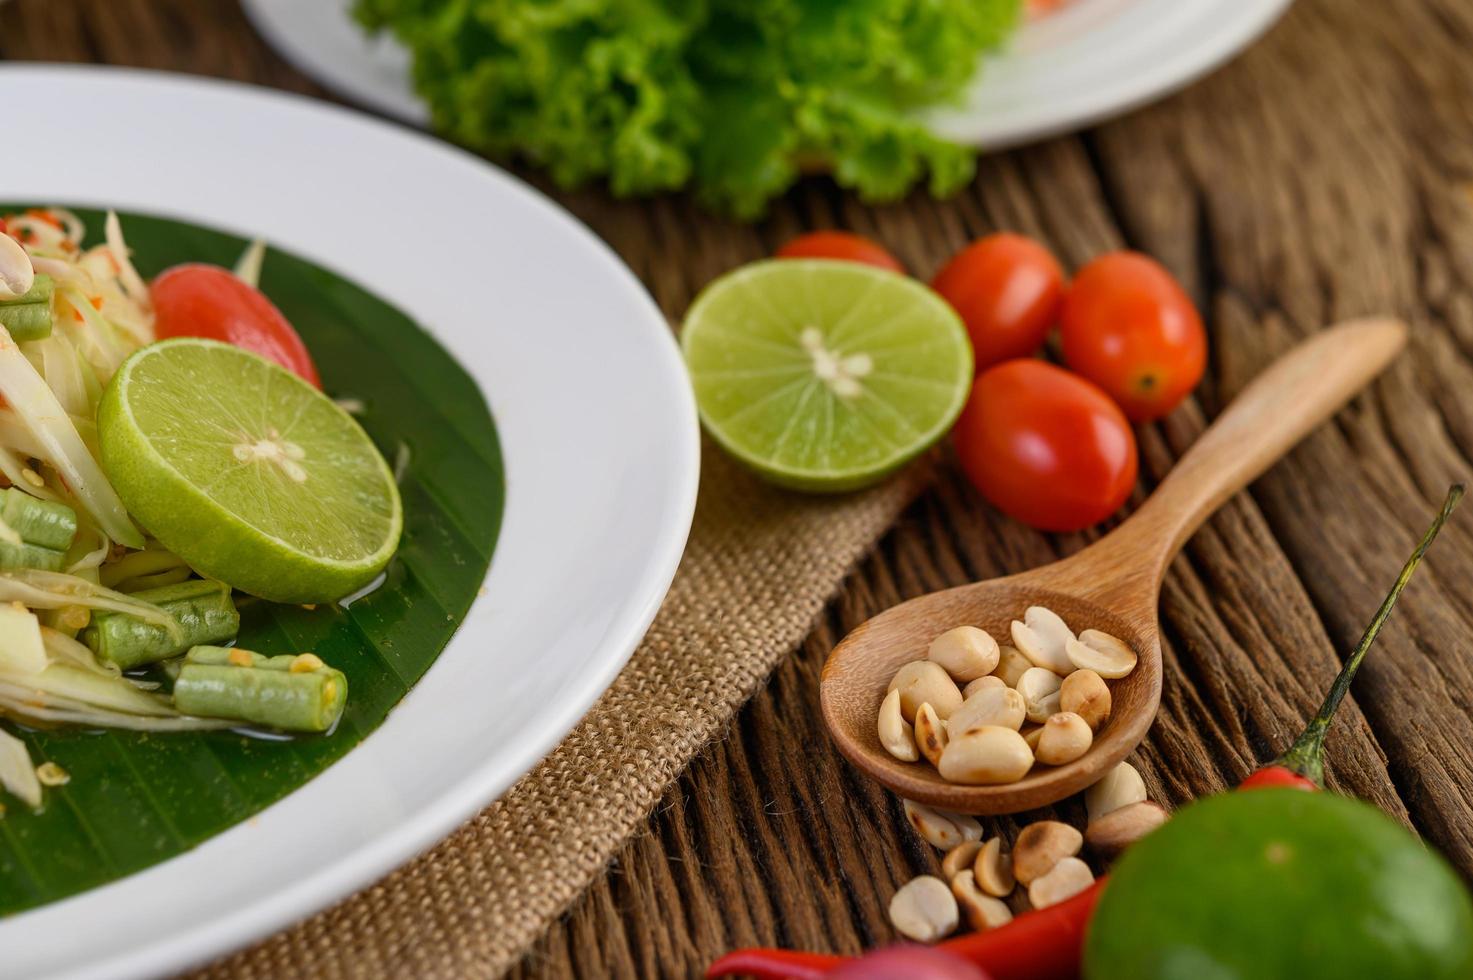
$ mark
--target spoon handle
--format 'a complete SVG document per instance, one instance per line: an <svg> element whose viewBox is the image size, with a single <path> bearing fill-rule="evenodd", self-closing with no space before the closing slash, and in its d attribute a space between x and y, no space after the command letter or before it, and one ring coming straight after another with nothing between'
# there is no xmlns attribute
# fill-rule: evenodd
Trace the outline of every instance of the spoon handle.
<svg viewBox="0 0 1473 980"><path fill-rule="evenodd" d="M1141 508L1111 534L1095 544L1101 555L1129 556L1128 561L1139 569L1139 575L1125 575L1137 587L1143 577L1156 586L1170 561L1196 529L1231 496L1251 482L1347 402L1396 358L1405 346L1408 332L1405 323L1388 317L1350 321L1322 331L1293 348L1253 380L1188 450Z"/></svg>

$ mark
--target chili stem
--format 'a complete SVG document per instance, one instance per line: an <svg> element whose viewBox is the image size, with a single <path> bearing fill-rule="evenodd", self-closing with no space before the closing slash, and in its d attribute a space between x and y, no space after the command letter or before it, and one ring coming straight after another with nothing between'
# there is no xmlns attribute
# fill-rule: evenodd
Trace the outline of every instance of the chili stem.
<svg viewBox="0 0 1473 980"><path fill-rule="evenodd" d="M1320 784L1323 779L1323 746L1331 721L1349 689L1362 660L1388 618L1392 609L1429 547L1440 531L1463 495L1465 487L1456 483L1449 489L1440 511L1403 567L1393 587L1385 598L1353 651L1342 667L1317 713L1290 749L1281 758L1277 763Z"/></svg>

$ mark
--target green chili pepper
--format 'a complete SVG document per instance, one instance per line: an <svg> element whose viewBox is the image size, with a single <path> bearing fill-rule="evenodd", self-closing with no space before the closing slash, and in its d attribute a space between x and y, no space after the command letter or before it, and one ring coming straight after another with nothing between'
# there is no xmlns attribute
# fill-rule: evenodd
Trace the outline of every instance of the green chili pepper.
<svg viewBox="0 0 1473 980"><path fill-rule="evenodd" d="M210 646L196 646L188 652L181 666L173 690L175 706L183 713L202 717L232 719L286 731L305 732L326 732L340 717L346 700L347 682L342 672L326 666L313 654L267 656L251 651Z"/></svg>
<svg viewBox="0 0 1473 980"><path fill-rule="evenodd" d="M21 538L20 544L0 540L0 569L31 568L53 571L62 570L66 550L71 546L77 527L75 512L65 504L42 500L12 487L0 491L0 522Z"/></svg>
<svg viewBox="0 0 1473 980"><path fill-rule="evenodd" d="M43 274L36 274L30 290L21 296L0 301L0 323L17 343L46 338L52 333L52 302L54 283L50 276Z"/></svg>
<svg viewBox="0 0 1473 980"><path fill-rule="evenodd" d="M239 614L232 601L229 587L217 580L199 579L133 593L133 597L158 606L179 622L184 638L177 642L161 627L145 623L125 613L103 613L94 616L92 623L82 634L81 640L102 659L127 669L173 657L198 644L223 642L234 637L239 629Z"/></svg>

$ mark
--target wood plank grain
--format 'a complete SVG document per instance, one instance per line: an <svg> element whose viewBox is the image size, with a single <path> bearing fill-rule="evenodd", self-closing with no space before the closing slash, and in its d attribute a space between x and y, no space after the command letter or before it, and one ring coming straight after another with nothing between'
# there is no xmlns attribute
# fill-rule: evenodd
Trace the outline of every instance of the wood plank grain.
<svg viewBox="0 0 1473 980"><path fill-rule="evenodd" d="M1000 226L1044 233L1072 263L1125 242L1160 256L1180 275L1210 315L1215 369L1198 402L1213 414L1272 356L1331 318L1371 311L1398 311L1418 326L1416 349L1394 375L1209 524L1172 569L1162 603L1169 634L1167 691L1160 720L1138 758L1154 796L1173 805L1222 789L1283 748L1316 703L1342 651L1352 645L1447 482L1468 475L1469 352L1473 128L1466 123L1470 74L1452 50L1469 36L1469 10L1451 4L1367 11L1358 5L1301 3L1291 19L1238 65L1171 101L1086 136L992 159L949 219L936 220L930 202L906 202L929 240L919 249L899 230L888 236L921 271L969 235ZM900 833L893 805L864 785L828 777L824 754L794 771L781 748L753 741L769 702L808 697L809 711L784 719L783 738L794 745L823 737L811 715L814 676L830 643L868 615L923 591L1034 565L1057 556L1056 547L988 513L968 487L948 475L854 578L828 620L734 724L740 737L709 751L671 795L695 793L740 765L786 775L766 800L774 808L808 797L842 801L804 812L800 825L857 824L865 846L858 857L819 840L808 871L781 880L839 917L794 943L794 925L767 929L743 907L733 911L727 942L771 941L844 952L891 938L880 903L907 877L937 867L937 856ZM1358 691L1372 718L1351 709L1336 727L1329 756L1332 787L1370 800L1426 833L1468 875L1467 762L1455 746L1469 735L1467 562L1473 558L1466 522L1447 533L1372 657ZM1158 479L1203 426L1202 413L1189 409L1142 434L1148 478ZM606 885L624 919L601 921L603 931L647 914L611 878ZM655 972L684 976L701 964L671 950ZM555 928L524 967L525 975L544 975L536 956L566 942ZM700 817L671 809L654 820L656 828ZM646 857L699 863L697 851ZM586 900L569 921L594 916ZM712 869L703 890L731 872ZM1077 804L1061 808L1065 818L1080 819Z"/></svg>
<svg viewBox="0 0 1473 980"><path fill-rule="evenodd" d="M819 179L804 183L757 226L737 226L702 213L681 195L648 202L616 202L597 190L555 194L623 254L673 319L707 280L807 227L841 225L881 237L923 276L968 238L1004 226L1046 238L1070 266L1122 244L1153 252L1179 275L1207 314L1212 340L1211 374L1191 405L1141 432L1143 477L1137 503L1237 390L1278 352L1328 321L1359 313L1394 312L1415 325L1413 350L1383 382L1212 519L1169 570L1162 599L1166 683L1159 720L1136 758L1154 797L1172 806L1224 788L1282 749L1309 714L1449 482L1473 467L1473 75L1473 7L1462 0L1367 4L1346 0L1300 0L1286 21L1237 62L1168 101L1082 135L984 159L974 186L951 202L917 196L890 207L865 208ZM689 976L729 946L758 943L850 952L893 938L884 907L899 883L939 862L906 828L897 802L838 758L817 720L817 674L832 643L871 614L928 590L1034 566L1082 547L1093 535L1040 536L993 513L949 466L849 582L802 647L669 792L646 828L515 972L519 976ZM1370 800L1427 835L1465 875L1473 875L1473 769L1464 749L1472 737L1473 523L1460 513L1405 596L1332 735L1328 762L1332 787ZM227 0L15 0L0 9L0 57L128 63L213 74L322 95L262 45ZM986 822L1009 838L1037 813ZM1083 811L1076 799L1047 812L1079 822Z"/></svg>

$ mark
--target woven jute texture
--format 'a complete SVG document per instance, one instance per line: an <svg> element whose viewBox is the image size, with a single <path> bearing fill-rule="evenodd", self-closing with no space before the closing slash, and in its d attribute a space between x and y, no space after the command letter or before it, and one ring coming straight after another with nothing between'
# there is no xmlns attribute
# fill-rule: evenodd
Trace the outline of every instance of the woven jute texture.
<svg viewBox="0 0 1473 980"><path fill-rule="evenodd" d="M803 637L844 576L919 489L926 476L924 464L873 490L840 498L815 498L774 490L759 483L707 444L696 517L684 559L652 628L624 671L578 726L542 764L438 847L354 897L257 946L214 964L198 976L212 980L278 980L297 977L492 978L511 966L547 925L600 874L618 847L639 827L667 786Z"/></svg>

